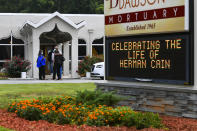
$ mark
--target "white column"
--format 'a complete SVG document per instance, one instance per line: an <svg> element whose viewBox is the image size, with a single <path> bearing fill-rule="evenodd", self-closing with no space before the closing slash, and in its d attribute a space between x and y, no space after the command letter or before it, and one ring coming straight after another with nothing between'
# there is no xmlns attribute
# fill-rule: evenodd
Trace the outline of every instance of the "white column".
<svg viewBox="0 0 197 131"><path fill-rule="evenodd" d="M24 59L27 60L28 58L28 38L26 33L23 37L24 37Z"/></svg>
<svg viewBox="0 0 197 131"><path fill-rule="evenodd" d="M32 43L33 42L29 42L28 45L28 59L31 63L31 68L29 72L28 71L28 75L32 78L33 78L33 62L32 58L33 54L32 55L33 50L32 52L33 49L32 46L33 48Z"/></svg>
<svg viewBox="0 0 197 131"><path fill-rule="evenodd" d="M58 50L59 50L61 54L62 52L62 45L63 47L62 43L58 43L57 46L58 46Z"/></svg>
<svg viewBox="0 0 197 131"><path fill-rule="evenodd" d="M71 74L72 78L78 78L79 77L77 72L78 68L78 40L77 33L76 35L72 37L71 50L72 50L71 53Z"/></svg>
<svg viewBox="0 0 197 131"><path fill-rule="evenodd" d="M29 57L28 46L28 33L26 33L23 35L24 45L24 59L30 61L28 58L29 58L28 55ZM31 74L29 73L32 73L31 70L27 72L27 77L31 77Z"/></svg>
<svg viewBox="0 0 197 131"><path fill-rule="evenodd" d="M25 53L25 59L30 60L29 55L30 57L30 44L31 40L30 37L31 37L29 33L27 32L25 36L25 47L26 45L25 50L26 48Z"/></svg>
<svg viewBox="0 0 197 131"><path fill-rule="evenodd" d="M91 57L92 57L92 41L93 29L89 29L88 31L89 35L89 39L87 45L86 49L87 47L87 55Z"/></svg>
<svg viewBox="0 0 197 131"><path fill-rule="evenodd" d="M31 63L31 68L29 72L28 71L27 75L32 78L33 76L33 63L32 65L33 61L32 59L33 53L32 55L33 50L32 39L32 33L27 33L27 57L26 55L27 61L28 59Z"/></svg>
<svg viewBox="0 0 197 131"><path fill-rule="evenodd" d="M64 70L63 75L65 76L69 76L69 41L64 43L63 44L63 50L64 54L63 55L65 59L63 67L65 68L63 68Z"/></svg>
<svg viewBox="0 0 197 131"><path fill-rule="evenodd" d="M33 50L32 55L33 53L32 58L34 60L32 60L33 78L39 78L39 71L37 67L37 59L40 48L40 42L38 33L34 30L33 31L32 36L33 40L32 47L33 45L32 52Z"/></svg>

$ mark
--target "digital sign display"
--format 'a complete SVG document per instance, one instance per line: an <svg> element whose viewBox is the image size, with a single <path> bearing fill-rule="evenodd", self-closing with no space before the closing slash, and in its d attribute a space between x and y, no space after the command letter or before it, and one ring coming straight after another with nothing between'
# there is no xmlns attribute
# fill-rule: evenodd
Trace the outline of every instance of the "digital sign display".
<svg viewBox="0 0 197 131"><path fill-rule="evenodd" d="M192 69L192 62L193 56L192 58L191 43L190 38L188 34L178 33L180 34L168 34L160 36L161 35L147 36L138 36L118 37L114 38L106 39L106 52L107 50L106 59L107 65L106 67L107 71L106 78L109 80L120 80L122 79L130 81L147 81L156 82L160 81L169 83L186 84L191 84L193 83L191 71Z"/></svg>

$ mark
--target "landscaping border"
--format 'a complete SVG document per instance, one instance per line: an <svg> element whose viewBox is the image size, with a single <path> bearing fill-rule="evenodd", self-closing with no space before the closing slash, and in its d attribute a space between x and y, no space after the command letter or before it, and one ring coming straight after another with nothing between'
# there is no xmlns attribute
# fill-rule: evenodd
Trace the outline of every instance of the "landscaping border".
<svg viewBox="0 0 197 131"><path fill-rule="evenodd" d="M195 118L197 118L197 90L193 89L190 87L185 87L179 88L155 86L138 85L134 85L127 83L115 83L110 82L106 83L96 83L97 87L97 91L99 89L105 92L115 91L118 95L126 96L126 100L120 101L119 105L129 106L133 109L135 110L142 111L154 112L166 115L182 117Z"/></svg>

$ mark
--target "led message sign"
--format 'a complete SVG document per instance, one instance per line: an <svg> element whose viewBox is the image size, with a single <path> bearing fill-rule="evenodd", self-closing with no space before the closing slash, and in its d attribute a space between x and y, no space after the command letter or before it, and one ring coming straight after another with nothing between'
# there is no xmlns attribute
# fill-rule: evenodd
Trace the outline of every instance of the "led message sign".
<svg viewBox="0 0 197 131"><path fill-rule="evenodd" d="M108 70L107 75L107 79L117 79L121 80L123 78L130 81L141 80L159 81L165 81L169 83L186 84L192 84L191 64L192 58L192 52L189 52L191 45L190 38L189 40L189 35L185 34L180 34L178 35L163 35L162 37L158 35L153 37L145 36L141 37L139 36L112 38L106 40L106 48L108 53L107 56L107 65L106 69Z"/></svg>
<svg viewBox="0 0 197 131"><path fill-rule="evenodd" d="M105 28L106 36L110 37L113 36L123 36L137 34L157 33L170 32L175 32L188 31L189 29L189 0L105 0Z"/></svg>

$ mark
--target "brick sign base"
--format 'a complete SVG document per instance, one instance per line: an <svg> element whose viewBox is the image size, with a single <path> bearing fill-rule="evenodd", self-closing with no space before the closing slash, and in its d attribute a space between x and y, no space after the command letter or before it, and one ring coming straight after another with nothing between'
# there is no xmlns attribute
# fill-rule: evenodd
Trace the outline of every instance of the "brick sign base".
<svg viewBox="0 0 197 131"><path fill-rule="evenodd" d="M160 113L166 115L184 117L193 118L197 118L197 90L195 90L190 87L174 88L157 86L151 87L144 85L145 86L139 85L132 85L128 83L124 83L119 84L119 83L110 82L108 83L97 83L97 90L99 89L103 91L104 92L115 91L119 95L125 96L126 100L120 102L119 105L121 105L130 106L132 109L140 111L144 111Z"/></svg>

